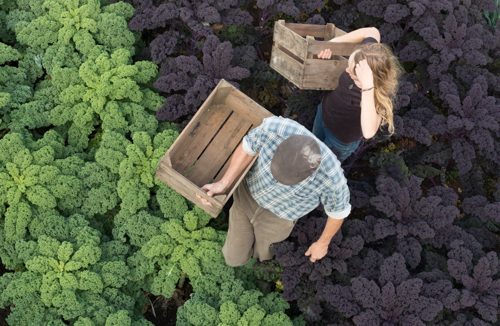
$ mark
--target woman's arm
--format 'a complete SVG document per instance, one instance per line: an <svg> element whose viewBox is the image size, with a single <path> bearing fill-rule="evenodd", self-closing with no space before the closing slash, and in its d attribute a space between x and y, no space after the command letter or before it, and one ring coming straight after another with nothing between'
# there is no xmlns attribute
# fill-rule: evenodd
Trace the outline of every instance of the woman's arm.
<svg viewBox="0 0 500 326"><path fill-rule="evenodd" d="M360 43L366 38L371 37L377 40L377 42L380 42L380 33L378 29L374 27L367 27L365 28L361 28L345 34L331 39L329 42L336 43ZM318 57L320 59L330 59L333 52L329 49L326 49L319 52Z"/></svg>
<svg viewBox="0 0 500 326"><path fill-rule="evenodd" d="M375 102L373 74L365 58L355 65L355 72L358 79L361 84L361 124L363 137L366 139L372 138L377 132L381 122L381 118L376 111L376 104Z"/></svg>
<svg viewBox="0 0 500 326"><path fill-rule="evenodd" d="M366 38L371 37L377 40L377 42L380 42L380 33L378 29L374 27L368 27L364 28L361 28L337 37L331 39L329 42L344 43L358 43L362 42Z"/></svg>

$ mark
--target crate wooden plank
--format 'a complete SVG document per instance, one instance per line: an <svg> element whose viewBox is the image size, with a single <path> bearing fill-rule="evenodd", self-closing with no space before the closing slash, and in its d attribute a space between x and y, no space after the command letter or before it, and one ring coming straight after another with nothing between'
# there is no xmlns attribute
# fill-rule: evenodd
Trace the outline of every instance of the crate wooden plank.
<svg viewBox="0 0 500 326"><path fill-rule="evenodd" d="M237 113L243 116L255 126L260 125L263 119L272 115L271 113L247 96L235 88L233 92L232 92L227 96L225 104L232 109Z"/></svg>
<svg viewBox="0 0 500 326"><path fill-rule="evenodd" d="M209 95L205 101L182 131L179 136L169 150L171 154L171 158L175 158L178 154L184 152L184 147L190 132L199 121L203 122L202 117L201 117L204 113L206 109L207 109L213 104L213 100L217 93L217 89L225 85L226 81L222 79L218 84L214 90Z"/></svg>
<svg viewBox="0 0 500 326"><path fill-rule="evenodd" d="M335 26L334 31L334 37L337 37L347 34L347 32Z"/></svg>
<svg viewBox="0 0 500 326"><path fill-rule="evenodd" d="M273 44L281 48L284 48L291 52L294 55L303 60L306 58L307 52L307 42L303 37L286 27L283 20L280 20L275 23L273 38Z"/></svg>
<svg viewBox="0 0 500 326"><path fill-rule="evenodd" d="M216 217L220 212L225 202L222 202L216 198L210 197L196 185L176 171L170 167L160 163L160 165L156 172L156 176L173 189L184 197L197 205L213 217ZM200 198L203 198L212 204L212 206L207 206L202 204Z"/></svg>
<svg viewBox="0 0 500 326"><path fill-rule="evenodd" d="M326 29L326 25L309 24L289 23L285 23L285 27L290 29L299 35L303 37L307 36L307 35L320 38L325 38L327 30Z"/></svg>
<svg viewBox="0 0 500 326"><path fill-rule="evenodd" d="M214 105L204 111L195 125L190 126L190 127L184 141L185 146L182 152L178 153L175 157L172 158L172 163L176 170L183 174L188 167L199 157L229 117L232 111L230 108L224 105Z"/></svg>
<svg viewBox="0 0 500 326"><path fill-rule="evenodd" d="M287 79L301 89L302 85L302 78L304 67L303 63L296 60L273 44L270 66Z"/></svg>
<svg viewBox="0 0 500 326"><path fill-rule="evenodd" d="M308 54L317 55L321 51L326 49L330 49L332 51L332 55L349 56L360 46L358 43L335 43L326 41L322 41L310 40L308 48Z"/></svg>
<svg viewBox="0 0 500 326"><path fill-rule="evenodd" d="M215 181L219 181L224 175L228 169L231 162L231 159L236 149L242 142L243 141L240 141L235 148L226 161L223 166L217 174L215 178L214 179ZM252 126L249 128L252 129Z"/></svg>
<svg viewBox="0 0 500 326"><path fill-rule="evenodd" d="M248 132L251 126L251 123L239 114L233 112L219 133L215 137L200 157L194 164L191 172L186 175L191 181L200 187L207 183L213 182L218 172L239 143L244 135Z"/></svg>
<svg viewBox="0 0 500 326"><path fill-rule="evenodd" d="M331 23L327 23L325 27L325 34L324 41L328 41L337 36L339 36L340 35L336 35L336 29L337 29L335 25Z"/></svg>
<svg viewBox="0 0 500 326"><path fill-rule="evenodd" d="M305 72L303 82L303 89L335 89L338 85L338 76L346 69L347 65L347 60L339 61L335 61L319 59L308 59L305 63Z"/></svg>

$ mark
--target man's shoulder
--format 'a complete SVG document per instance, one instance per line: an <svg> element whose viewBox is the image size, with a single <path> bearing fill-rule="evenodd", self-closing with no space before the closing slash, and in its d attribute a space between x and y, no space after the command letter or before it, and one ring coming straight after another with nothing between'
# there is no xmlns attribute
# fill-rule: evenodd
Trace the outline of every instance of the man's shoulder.
<svg viewBox="0 0 500 326"><path fill-rule="evenodd" d="M264 132L274 134L280 138L285 139L292 135L313 135L310 131L299 123L291 119L286 118L279 116L273 116L264 119L261 125L261 130Z"/></svg>
<svg viewBox="0 0 500 326"><path fill-rule="evenodd" d="M337 184L340 182L347 182L340 162L332 151L327 147L323 144L325 146L321 146L323 154L322 161L320 166L322 173L323 178L326 183L333 185Z"/></svg>

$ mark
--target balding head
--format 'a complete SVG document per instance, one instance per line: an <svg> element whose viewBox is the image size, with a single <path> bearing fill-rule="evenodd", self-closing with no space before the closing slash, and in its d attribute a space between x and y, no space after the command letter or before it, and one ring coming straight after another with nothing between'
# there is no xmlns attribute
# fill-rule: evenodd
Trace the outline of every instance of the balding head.
<svg viewBox="0 0 500 326"><path fill-rule="evenodd" d="M321 163L321 153L320 148L316 140L312 137L301 135L293 135L282 142L278 147L273 157L271 164L271 171L274 178L279 182L286 185L291 185L299 183L311 175Z"/></svg>

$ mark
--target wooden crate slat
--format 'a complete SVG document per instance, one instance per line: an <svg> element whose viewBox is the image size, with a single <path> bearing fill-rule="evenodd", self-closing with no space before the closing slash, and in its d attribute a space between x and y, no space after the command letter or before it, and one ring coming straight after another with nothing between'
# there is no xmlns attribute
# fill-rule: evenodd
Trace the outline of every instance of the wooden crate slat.
<svg viewBox="0 0 500 326"><path fill-rule="evenodd" d="M255 126L260 125L263 119L272 115L271 113L247 96L235 88L226 98L225 105L229 106L233 111L243 116L248 120Z"/></svg>
<svg viewBox="0 0 500 326"><path fill-rule="evenodd" d="M232 111L230 108L224 105L214 105L203 112L196 124L190 127L187 133L184 144L185 144L183 151L172 158L172 166L183 175L185 170L199 157L229 117Z"/></svg>
<svg viewBox="0 0 500 326"><path fill-rule="evenodd" d="M332 61L320 59L308 59L305 63L305 68L306 66L303 82L303 89L331 89L330 87L336 88L338 84L338 78L335 77L338 76L346 69L347 65L347 60L341 61ZM328 88L325 88L325 84L329 86Z"/></svg>
<svg viewBox="0 0 500 326"><path fill-rule="evenodd" d="M238 114L233 112L220 132L215 137L200 157L193 166L191 171L186 176L200 187L207 183L211 183L228 157L232 153L243 137L248 131L250 129L251 123Z"/></svg>
<svg viewBox="0 0 500 326"><path fill-rule="evenodd" d="M273 45L270 66L287 79L301 89L302 85L302 78L304 67L303 63L297 61L291 57L286 53L277 47Z"/></svg>
<svg viewBox="0 0 500 326"><path fill-rule="evenodd" d="M189 136L188 134L194 127L199 121L204 122L201 118L207 108L208 109L213 104L213 100L215 96L218 92L216 90L223 87L228 84L225 80L221 79L215 89L209 95L202 105L198 110L193 117L182 131L179 136L169 150L171 158L175 158L179 154L184 152L185 148L185 144Z"/></svg>
<svg viewBox="0 0 500 326"><path fill-rule="evenodd" d="M332 55L350 56L350 54L356 50L360 45L357 43L335 43L326 41L322 41L310 40L308 48L308 55L317 55L321 51L326 49L330 49L332 51Z"/></svg>
<svg viewBox="0 0 500 326"><path fill-rule="evenodd" d="M292 30L296 33L303 37L307 36L307 35L320 38L325 38L327 34L326 31L327 33L326 25L309 24L289 23L285 23L285 27L286 27Z"/></svg>
<svg viewBox="0 0 500 326"><path fill-rule="evenodd" d="M331 23L327 23L325 27L325 34L324 41L328 41L333 38L341 35L336 35L336 29L337 29L335 25Z"/></svg>
<svg viewBox="0 0 500 326"><path fill-rule="evenodd" d="M294 55L303 60L306 58L307 52L307 42L303 37L286 27L283 20L279 20L275 25L273 37L273 41L274 45L284 48L291 52Z"/></svg>
<svg viewBox="0 0 500 326"><path fill-rule="evenodd" d="M347 34L347 32L335 26L334 31L334 37L337 37Z"/></svg>
<svg viewBox="0 0 500 326"><path fill-rule="evenodd" d="M211 216L216 217L219 213L225 203L220 201L216 198L209 197L205 192L171 168L163 165L156 171L156 177L157 177L184 197L197 205L211 215ZM212 205L211 207L202 205L200 200L197 196L204 198L209 201Z"/></svg>

